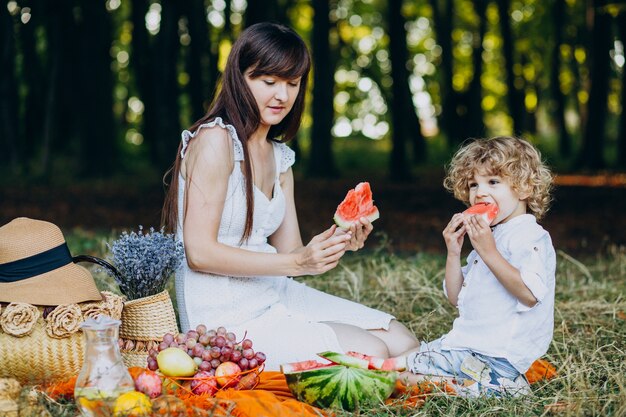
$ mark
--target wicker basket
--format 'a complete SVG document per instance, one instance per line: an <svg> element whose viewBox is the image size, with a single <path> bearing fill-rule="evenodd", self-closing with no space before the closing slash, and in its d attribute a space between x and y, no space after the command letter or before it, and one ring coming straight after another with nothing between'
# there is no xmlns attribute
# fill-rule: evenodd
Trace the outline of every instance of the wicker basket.
<svg viewBox="0 0 626 417"><path fill-rule="evenodd" d="M166 290L158 294L125 302L120 327L121 350L124 362L127 367L137 366L146 367L149 350L157 347L166 333L177 334L178 328L174 308L169 294Z"/></svg>
<svg viewBox="0 0 626 417"><path fill-rule="evenodd" d="M58 379L65 379L77 374L83 365L84 349L85 344L83 332L79 330L61 338L51 338L46 331L46 321L43 317L44 307L36 306L40 313L31 333L22 337L17 337L0 331L0 377L12 377L24 384L35 384L49 382ZM96 306L105 302L78 303L78 306ZM107 311L114 319L120 319L120 315ZM121 304L121 297L108 293L107 297L117 297Z"/></svg>

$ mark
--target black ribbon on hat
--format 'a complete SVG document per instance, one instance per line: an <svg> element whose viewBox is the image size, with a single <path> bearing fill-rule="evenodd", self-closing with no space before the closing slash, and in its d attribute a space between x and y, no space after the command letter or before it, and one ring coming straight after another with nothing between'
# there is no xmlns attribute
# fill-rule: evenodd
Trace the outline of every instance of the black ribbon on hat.
<svg viewBox="0 0 626 417"><path fill-rule="evenodd" d="M7 283L16 282L52 271L73 262L72 257L66 243L64 243L56 247L32 256L3 264L0 264L0 283Z"/></svg>

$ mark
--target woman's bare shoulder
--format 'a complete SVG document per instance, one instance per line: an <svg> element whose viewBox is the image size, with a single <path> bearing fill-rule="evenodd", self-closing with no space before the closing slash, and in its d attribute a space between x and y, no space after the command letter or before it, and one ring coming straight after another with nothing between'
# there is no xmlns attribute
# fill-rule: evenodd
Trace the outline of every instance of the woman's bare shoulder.
<svg viewBox="0 0 626 417"><path fill-rule="evenodd" d="M207 170L216 173L221 172L228 175L232 170L234 162L233 153L233 141L227 130L217 126L203 128L197 132L189 144L184 162L184 171L192 170L195 171L199 169L203 171Z"/></svg>

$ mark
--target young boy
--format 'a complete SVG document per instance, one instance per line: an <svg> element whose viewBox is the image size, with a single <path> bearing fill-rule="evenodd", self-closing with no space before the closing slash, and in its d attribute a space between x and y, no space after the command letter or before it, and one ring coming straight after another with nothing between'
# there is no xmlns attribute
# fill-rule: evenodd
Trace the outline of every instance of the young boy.
<svg viewBox="0 0 626 417"><path fill-rule="evenodd" d="M496 137L489 139L474 140L462 147L452 158L444 185L458 199L470 206L480 203L495 203L500 210L490 225L477 215L454 214L443 232L447 250L444 292L449 301L458 308L459 316L455 319L451 331L435 341L421 343L419 350L408 353L406 379L411 382L435 376L453 379L460 394L473 395L488 393L518 393L529 390L524 374L533 362L546 352L552 339L555 283L555 253L550 236L536 221L544 215L548 208L553 176L542 161L540 153L527 141L511 137ZM466 235L473 247L465 266L461 266L461 251Z"/></svg>

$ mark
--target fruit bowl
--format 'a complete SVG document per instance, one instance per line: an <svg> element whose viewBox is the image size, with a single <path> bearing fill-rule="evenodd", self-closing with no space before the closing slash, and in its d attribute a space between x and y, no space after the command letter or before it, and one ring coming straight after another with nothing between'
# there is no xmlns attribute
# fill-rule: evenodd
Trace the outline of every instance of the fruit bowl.
<svg viewBox="0 0 626 417"><path fill-rule="evenodd" d="M162 375L163 387L163 392L170 394L176 393L179 389L187 393L196 395L205 394L213 395L220 391L231 388L237 390L247 390L255 388L258 384L260 379L260 375L264 368L264 363L254 368L243 371L231 372L226 367L224 371L216 370L216 375L211 375L207 371L205 375L201 372L191 377L173 377Z"/></svg>

